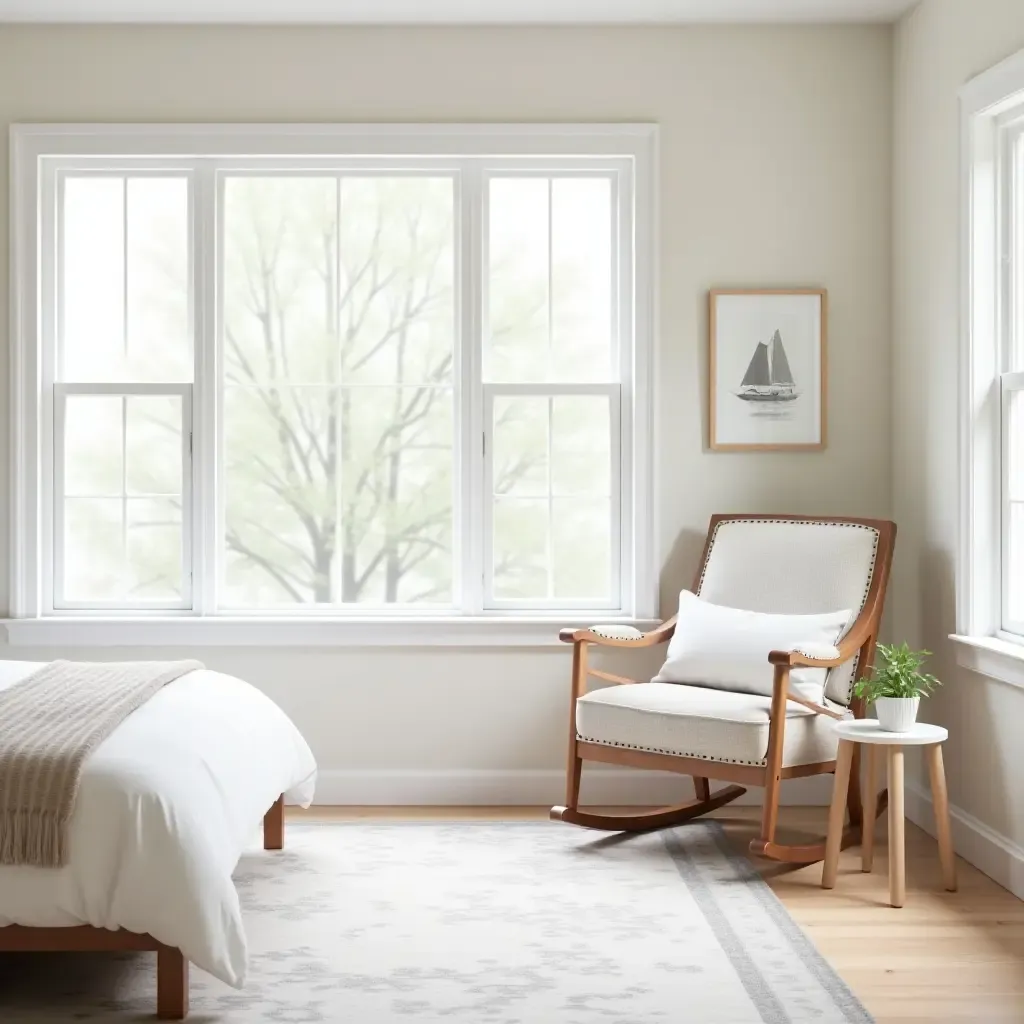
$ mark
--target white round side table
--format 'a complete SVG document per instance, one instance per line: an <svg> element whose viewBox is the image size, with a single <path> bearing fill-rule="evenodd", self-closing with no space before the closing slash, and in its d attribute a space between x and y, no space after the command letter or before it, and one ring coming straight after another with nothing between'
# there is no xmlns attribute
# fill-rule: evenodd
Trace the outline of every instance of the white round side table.
<svg viewBox="0 0 1024 1024"><path fill-rule="evenodd" d="M902 907L905 899L904 809L904 771L903 750L904 746L924 746L928 763L936 826L936 832L944 884L948 891L956 891L955 857L950 834L947 791L940 745L949 737L944 727L917 722L909 732L898 733L882 730L875 719L860 719L837 722L836 730L840 738L822 878L822 888L835 887L855 743L867 746L867 782L862 821L862 871L871 872L877 795L878 759L885 749L888 755L889 888L891 906Z"/></svg>

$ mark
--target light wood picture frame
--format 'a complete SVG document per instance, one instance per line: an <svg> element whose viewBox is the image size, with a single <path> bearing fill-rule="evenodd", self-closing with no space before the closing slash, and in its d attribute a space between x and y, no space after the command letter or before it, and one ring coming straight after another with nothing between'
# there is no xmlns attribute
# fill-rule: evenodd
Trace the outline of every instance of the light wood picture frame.
<svg viewBox="0 0 1024 1024"><path fill-rule="evenodd" d="M827 291L822 288L796 288L750 289L717 288L709 291L709 445L715 451L820 451L827 446Z"/></svg>

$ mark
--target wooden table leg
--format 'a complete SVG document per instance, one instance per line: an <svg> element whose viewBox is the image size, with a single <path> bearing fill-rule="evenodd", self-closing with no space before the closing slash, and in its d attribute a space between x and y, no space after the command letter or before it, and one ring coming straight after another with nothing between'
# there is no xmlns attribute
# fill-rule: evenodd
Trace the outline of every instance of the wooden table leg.
<svg viewBox="0 0 1024 1024"><path fill-rule="evenodd" d="M878 761L883 752L872 745L867 745L863 753L867 763L866 784L862 825L862 848L861 855L863 872L871 872L873 865L873 854L878 788Z"/></svg>
<svg viewBox="0 0 1024 1024"><path fill-rule="evenodd" d="M184 957L180 950L169 947L161 947L157 953L157 1018L164 1020L183 1020L189 1012L189 979L188 962Z"/></svg>
<svg viewBox="0 0 1024 1024"><path fill-rule="evenodd" d="M893 907L903 907L905 900L904 800L904 759L902 747L896 745L889 747L889 767L888 778L889 800L889 876L890 902Z"/></svg>
<svg viewBox="0 0 1024 1024"><path fill-rule="evenodd" d="M821 884L823 888L834 888L837 876L839 852L841 847L844 825L847 796L850 781L851 767L855 745L852 741L840 740L837 757L833 792L829 815L826 847Z"/></svg>
<svg viewBox="0 0 1024 1024"><path fill-rule="evenodd" d="M945 889L952 892L957 890L955 856L952 843L949 816L948 799L941 747L941 743L926 747L926 755L928 763L938 846Z"/></svg>

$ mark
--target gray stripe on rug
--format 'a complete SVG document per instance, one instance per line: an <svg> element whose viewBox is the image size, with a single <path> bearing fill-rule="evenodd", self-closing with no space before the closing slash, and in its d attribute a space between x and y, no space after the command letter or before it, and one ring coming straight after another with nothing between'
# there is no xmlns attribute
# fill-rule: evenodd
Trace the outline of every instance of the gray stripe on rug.
<svg viewBox="0 0 1024 1024"><path fill-rule="evenodd" d="M777 896L765 882L746 854L737 851L731 844L721 826L713 822L706 822L715 826L710 830L715 844L743 881L753 883L754 895L787 940L803 964L850 1024L873 1024L874 1019L787 911Z"/></svg>
<svg viewBox="0 0 1024 1024"><path fill-rule="evenodd" d="M661 833L662 840L681 876L740 980L748 996L765 1024L789 1024L790 1018L747 951L744 944L719 906L708 883L691 857L681 844L674 830L666 830ZM712 826L708 831L716 834L720 829ZM731 851L727 855L732 862Z"/></svg>

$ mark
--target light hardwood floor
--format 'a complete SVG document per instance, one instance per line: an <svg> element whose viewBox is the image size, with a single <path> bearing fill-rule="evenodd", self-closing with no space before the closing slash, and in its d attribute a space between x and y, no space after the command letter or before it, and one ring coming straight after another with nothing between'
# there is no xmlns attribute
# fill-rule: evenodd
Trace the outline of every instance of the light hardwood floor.
<svg viewBox="0 0 1024 1024"><path fill-rule="evenodd" d="M959 891L951 894L943 891L937 850L933 839L908 822L906 831L907 903L901 910L888 906L886 832L883 820L876 835L874 872L862 874L857 846L841 854L837 886L832 892L820 889L821 865L793 868L764 861L757 864L769 885L880 1024L977 1021L981 1024L1024 1023L1024 903L958 858ZM506 820L546 820L547 809L507 807L485 808L320 808L305 812L290 809L289 817L302 820L349 820L361 818L410 820L479 819ZM758 808L727 808L715 813L742 850L757 831ZM784 827L797 836L823 832L827 808L786 808L780 812Z"/></svg>

